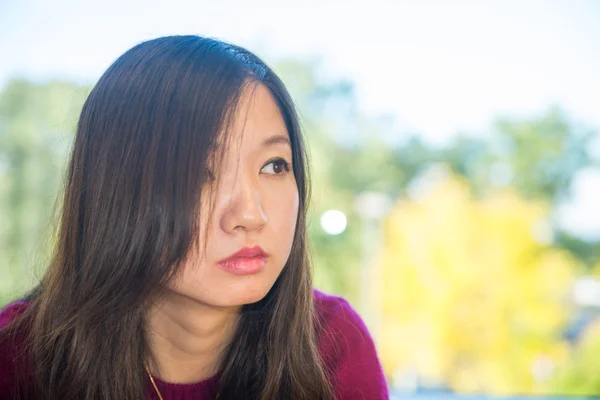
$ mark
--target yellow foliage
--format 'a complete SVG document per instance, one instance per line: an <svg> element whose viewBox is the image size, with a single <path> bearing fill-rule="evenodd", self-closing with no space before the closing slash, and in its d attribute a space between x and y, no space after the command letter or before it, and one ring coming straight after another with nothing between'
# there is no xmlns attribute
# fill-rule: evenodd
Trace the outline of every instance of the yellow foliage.
<svg viewBox="0 0 600 400"><path fill-rule="evenodd" d="M380 346L382 361L388 374L409 369L416 369L420 375L436 382L444 382L459 391L486 391L496 393L533 393L537 386L532 372L535 362L541 358L558 361L566 356L559 338L568 311L566 297L574 278L577 263L568 255L535 238L548 214L547 205L524 200L513 190L505 189L483 200L473 199L468 184L453 176L448 176L418 200L402 200L395 206L386 224L386 242L382 258L382 289L383 316Z"/></svg>

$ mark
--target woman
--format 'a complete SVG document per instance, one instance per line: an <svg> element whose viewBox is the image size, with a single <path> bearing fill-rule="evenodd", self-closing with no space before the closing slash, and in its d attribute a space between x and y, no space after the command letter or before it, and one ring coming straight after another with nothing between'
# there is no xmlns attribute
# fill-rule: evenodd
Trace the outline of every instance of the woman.
<svg viewBox="0 0 600 400"><path fill-rule="evenodd" d="M143 42L121 55L100 79L83 106L68 171L57 243L52 262L39 286L25 298L4 308L0 320L0 399L264 399L381 399L389 396L371 337L357 314L345 300L312 290L307 250L306 225L308 182L303 142L294 106L282 82L264 62L241 47L197 36L171 36Z"/></svg>

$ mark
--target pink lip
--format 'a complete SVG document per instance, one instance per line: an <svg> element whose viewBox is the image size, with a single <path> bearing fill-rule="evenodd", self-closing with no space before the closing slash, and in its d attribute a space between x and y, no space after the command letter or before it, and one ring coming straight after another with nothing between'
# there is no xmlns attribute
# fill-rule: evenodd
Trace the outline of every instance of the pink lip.
<svg viewBox="0 0 600 400"><path fill-rule="evenodd" d="M241 249L226 259L222 260L218 263L220 267L229 272L239 275L245 275L257 273L264 269L268 255L258 246L246 247Z"/></svg>

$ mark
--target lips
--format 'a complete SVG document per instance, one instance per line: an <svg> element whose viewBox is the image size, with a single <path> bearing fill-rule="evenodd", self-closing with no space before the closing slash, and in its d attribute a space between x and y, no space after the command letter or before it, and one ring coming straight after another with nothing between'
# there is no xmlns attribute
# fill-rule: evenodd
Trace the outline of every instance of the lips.
<svg viewBox="0 0 600 400"><path fill-rule="evenodd" d="M266 257L266 253L264 252L260 246L255 246L253 247L246 247L241 249L226 259L221 261L221 262L226 261L237 258L243 258Z"/></svg>
<svg viewBox="0 0 600 400"><path fill-rule="evenodd" d="M257 273L264 269L268 255L258 246L246 247L241 249L229 257L218 262L218 265L226 271L239 275L244 275Z"/></svg>

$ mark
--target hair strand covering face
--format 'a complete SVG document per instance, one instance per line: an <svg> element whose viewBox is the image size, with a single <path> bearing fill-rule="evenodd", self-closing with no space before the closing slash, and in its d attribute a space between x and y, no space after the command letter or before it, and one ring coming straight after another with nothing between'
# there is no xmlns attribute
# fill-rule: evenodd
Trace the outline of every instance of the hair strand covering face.
<svg viewBox="0 0 600 400"><path fill-rule="evenodd" d="M246 84L253 82L267 86L279 106L292 143L293 169L298 187L300 206L293 245L285 268L267 295L259 302L244 306L235 337L220 362L221 377L215 398L222 399L332 399L332 390L317 349L310 265L307 254L306 213L308 194L308 174L301 132L293 103L282 82L264 62L245 49L216 40L197 36L170 36L143 42L119 57L99 80L83 106L67 173L56 246L49 268L39 286L27 298L32 302L24 316L9 328L28 326L28 341L35 382L30 397L44 400L93 399L139 399L145 397L144 363L149 356L144 320L153 297L173 276L194 243L199 227L200 192L206 178L206 166Z"/></svg>

